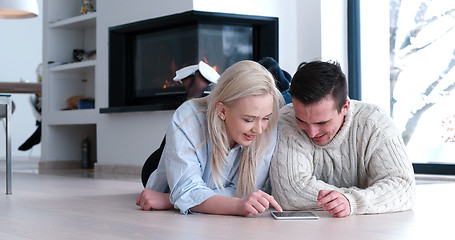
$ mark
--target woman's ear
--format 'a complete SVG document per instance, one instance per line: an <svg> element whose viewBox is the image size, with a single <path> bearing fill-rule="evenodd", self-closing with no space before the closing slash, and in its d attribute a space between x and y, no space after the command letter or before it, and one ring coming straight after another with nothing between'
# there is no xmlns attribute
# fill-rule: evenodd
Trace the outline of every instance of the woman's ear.
<svg viewBox="0 0 455 240"><path fill-rule="evenodd" d="M225 120L226 109L224 108L226 107L222 102L218 102L216 105L216 108L217 114L221 120Z"/></svg>

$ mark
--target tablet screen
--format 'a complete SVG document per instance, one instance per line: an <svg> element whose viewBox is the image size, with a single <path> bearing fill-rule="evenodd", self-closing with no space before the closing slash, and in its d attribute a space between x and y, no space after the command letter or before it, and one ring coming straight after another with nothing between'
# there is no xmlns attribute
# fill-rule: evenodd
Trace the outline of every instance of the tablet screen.
<svg viewBox="0 0 455 240"><path fill-rule="evenodd" d="M319 217L317 215L310 211L288 211L278 212L274 211L276 212L271 212L272 216L276 219L302 219L317 220Z"/></svg>

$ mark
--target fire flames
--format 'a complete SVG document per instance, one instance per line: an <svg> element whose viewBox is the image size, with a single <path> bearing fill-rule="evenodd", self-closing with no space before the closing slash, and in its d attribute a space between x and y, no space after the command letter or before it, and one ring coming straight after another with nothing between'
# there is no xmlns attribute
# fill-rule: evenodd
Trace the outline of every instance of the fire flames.
<svg viewBox="0 0 455 240"><path fill-rule="evenodd" d="M210 66L211 66L208 62L206 57L203 57L204 62ZM217 70L217 66L216 65L212 67L214 70L218 72Z"/></svg>

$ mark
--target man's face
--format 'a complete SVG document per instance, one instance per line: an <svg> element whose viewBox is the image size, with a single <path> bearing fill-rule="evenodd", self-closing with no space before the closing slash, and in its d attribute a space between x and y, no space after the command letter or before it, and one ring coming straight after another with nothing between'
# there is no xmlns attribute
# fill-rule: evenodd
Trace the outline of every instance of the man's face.
<svg viewBox="0 0 455 240"><path fill-rule="evenodd" d="M347 100L340 113L338 112L334 101L331 95L329 95L320 101L309 105L305 105L295 98L292 99L295 111L295 115L299 126L303 129L316 145L323 146L327 144L332 140L343 124L345 116L349 107L350 102Z"/></svg>

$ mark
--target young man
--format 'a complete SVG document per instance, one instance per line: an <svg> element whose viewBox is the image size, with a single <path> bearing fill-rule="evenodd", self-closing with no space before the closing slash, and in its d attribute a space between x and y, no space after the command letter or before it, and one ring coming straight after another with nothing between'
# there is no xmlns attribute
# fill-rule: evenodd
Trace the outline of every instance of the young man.
<svg viewBox="0 0 455 240"><path fill-rule="evenodd" d="M273 195L284 210L308 210L321 209L329 212L335 217L343 217L353 214L369 214L402 211L412 209L415 196L415 180L412 165L407 155L399 132L386 112L371 104L348 99L346 79L338 63L315 61L306 64L298 70L291 81L290 92L293 104L289 104L280 111L280 117L278 139L270 170Z"/></svg>

